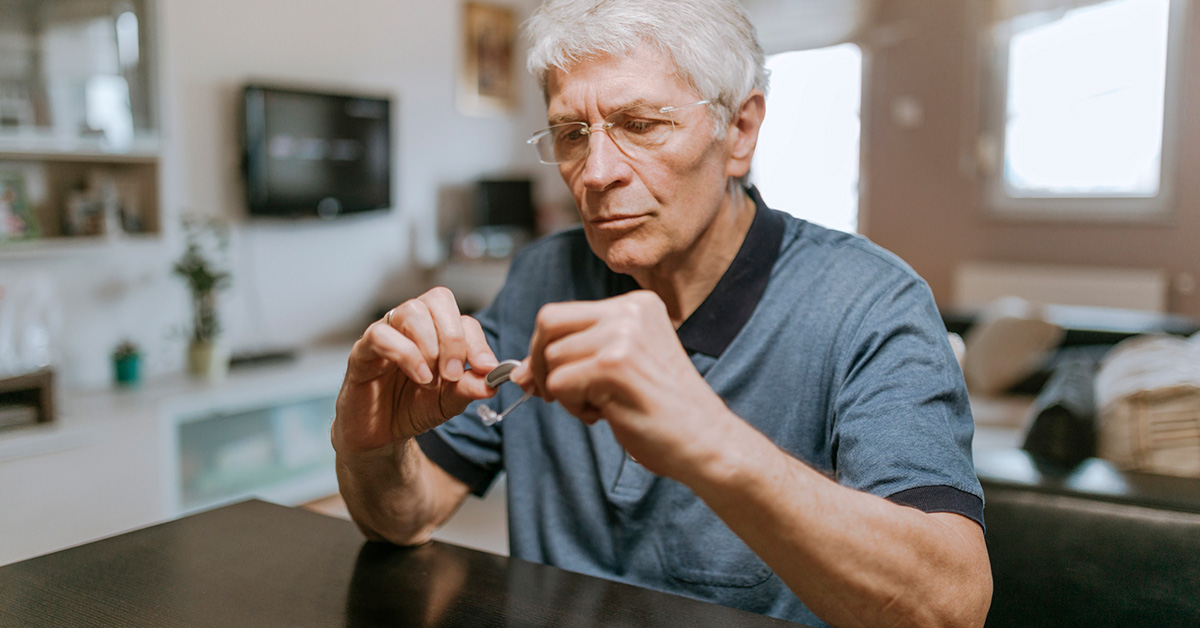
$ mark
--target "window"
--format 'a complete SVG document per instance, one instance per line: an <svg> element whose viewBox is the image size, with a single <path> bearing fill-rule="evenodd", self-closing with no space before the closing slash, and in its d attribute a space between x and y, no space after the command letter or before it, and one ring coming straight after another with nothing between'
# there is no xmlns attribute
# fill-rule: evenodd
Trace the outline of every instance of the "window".
<svg viewBox="0 0 1200 628"><path fill-rule="evenodd" d="M996 68L998 103L990 144L999 148L993 152L991 205L1002 214L1033 217L1137 218L1154 216L1168 209L1173 151L1170 141L1171 47L1178 44L1169 37L1173 0L1111 0L1100 2L1064 2L1077 7L1052 13L1017 13L998 25Z"/></svg>
<svg viewBox="0 0 1200 628"><path fill-rule="evenodd" d="M853 233L857 230L862 62L861 50L855 44L843 44L832 47L776 54L768 57L767 66L771 73L771 87L767 102L767 114L759 139L753 164L752 179L768 205L824 226Z"/></svg>

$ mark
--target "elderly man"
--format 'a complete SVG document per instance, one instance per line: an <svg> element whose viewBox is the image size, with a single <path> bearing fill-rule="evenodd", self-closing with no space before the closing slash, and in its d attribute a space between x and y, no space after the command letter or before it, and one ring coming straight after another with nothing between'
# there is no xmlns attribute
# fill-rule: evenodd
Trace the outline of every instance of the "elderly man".
<svg viewBox="0 0 1200 628"><path fill-rule="evenodd" d="M824 229L767 208L755 190L743 187L765 111L766 73L760 48L736 0L550 0L530 19L531 67L543 84L550 126L531 138L543 162L556 164L575 199L583 226L548 237L521 251L497 300L477 318L461 315L451 292L440 287L396 307L368 329L352 350L333 429L342 494L353 517L369 538L401 544L424 543L470 493L483 494L500 470L508 473L510 546L517 557L816 625L982 625L990 600L990 574L982 530L982 498L970 459L971 421L963 382L927 286L903 262L861 238ZM535 397L498 425L484 425L475 414L480 404L507 408L522 392L511 384L492 390L483 380L499 357L523 359L511 379Z"/></svg>

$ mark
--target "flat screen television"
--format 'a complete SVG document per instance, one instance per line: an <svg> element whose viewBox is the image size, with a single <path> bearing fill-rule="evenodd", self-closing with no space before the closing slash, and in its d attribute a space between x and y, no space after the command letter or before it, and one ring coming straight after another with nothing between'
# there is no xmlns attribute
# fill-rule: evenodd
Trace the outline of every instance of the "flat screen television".
<svg viewBox="0 0 1200 628"><path fill-rule="evenodd" d="M487 179L478 181L475 198L475 221L477 227L503 227L517 229L532 235L536 230L536 214L533 199L531 179Z"/></svg>
<svg viewBox="0 0 1200 628"><path fill-rule="evenodd" d="M249 85L244 88L243 109L244 169L247 204L250 216L331 218L341 215L391 208L391 101L385 97L329 93L260 85Z"/></svg>

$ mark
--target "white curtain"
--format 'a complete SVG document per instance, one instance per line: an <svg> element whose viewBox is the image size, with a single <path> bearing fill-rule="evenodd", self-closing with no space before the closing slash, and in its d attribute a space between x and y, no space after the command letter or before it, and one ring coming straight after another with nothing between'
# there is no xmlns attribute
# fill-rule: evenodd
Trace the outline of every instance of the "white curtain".
<svg viewBox="0 0 1200 628"><path fill-rule="evenodd" d="M749 16L756 29L765 53L769 55L789 51L827 47L856 39L865 27L875 0L742 0Z"/></svg>

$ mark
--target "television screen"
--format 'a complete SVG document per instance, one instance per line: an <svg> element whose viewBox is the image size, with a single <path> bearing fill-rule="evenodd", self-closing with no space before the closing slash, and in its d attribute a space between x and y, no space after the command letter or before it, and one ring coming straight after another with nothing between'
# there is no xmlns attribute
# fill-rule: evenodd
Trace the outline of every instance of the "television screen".
<svg viewBox="0 0 1200 628"><path fill-rule="evenodd" d="M290 217L317 216L328 218L343 214L390 208L391 204L391 161L390 100L386 98L313 92L250 84L244 91L245 181L249 215Z"/></svg>
<svg viewBox="0 0 1200 628"><path fill-rule="evenodd" d="M509 179L503 180L492 179L478 181L475 200L476 227L510 227L533 234L536 230L536 214L532 196L532 181L528 179Z"/></svg>

